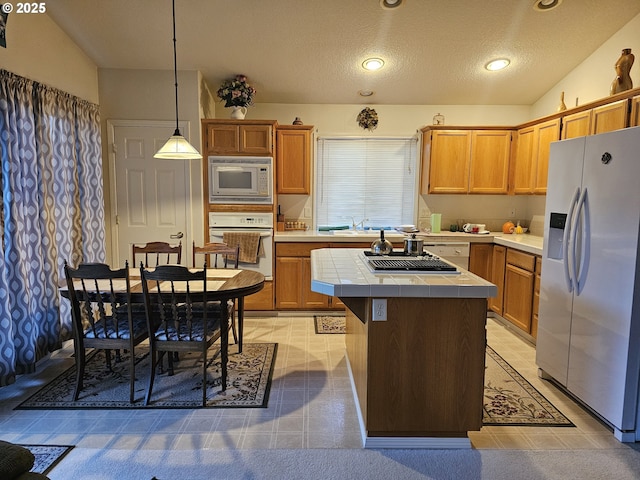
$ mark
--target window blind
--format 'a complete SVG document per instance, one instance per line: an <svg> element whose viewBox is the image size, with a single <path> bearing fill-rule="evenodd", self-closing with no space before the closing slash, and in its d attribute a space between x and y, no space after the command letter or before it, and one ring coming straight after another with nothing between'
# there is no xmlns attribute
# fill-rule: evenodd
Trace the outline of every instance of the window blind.
<svg viewBox="0 0 640 480"><path fill-rule="evenodd" d="M417 180L417 140L413 138L319 138L318 147L316 182L316 220L318 226L352 225L352 221L359 222L365 219L364 226L376 229L414 223Z"/></svg>

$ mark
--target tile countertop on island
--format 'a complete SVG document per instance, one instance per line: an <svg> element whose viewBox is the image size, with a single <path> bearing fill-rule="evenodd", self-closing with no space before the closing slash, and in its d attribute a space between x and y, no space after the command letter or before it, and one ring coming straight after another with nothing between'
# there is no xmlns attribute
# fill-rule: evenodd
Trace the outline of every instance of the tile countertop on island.
<svg viewBox="0 0 640 480"><path fill-rule="evenodd" d="M425 243L452 242L487 243L494 243L542 256L543 244L543 237L529 234L505 234L497 232L482 235L458 232L444 231L438 234L418 232L417 237L423 239ZM379 232L374 231L370 232L347 233L350 231L322 232L311 230L307 231L275 231L274 242L320 242L343 243L371 242L379 237ZM393 242L401 242L409 235L395 231L385 231L385 238Z"/></svg>
<svg viewBox="0 0 640 480"><path fill-rule="evenodd" d="M315 292L337 297L404 297L459 298L487 298L497 295L497 286L463 269L458 274L414 272L386 273L373 273L365 263L365 257L361 251L353 248L326 248L311 251L311 289Z"/></svg>

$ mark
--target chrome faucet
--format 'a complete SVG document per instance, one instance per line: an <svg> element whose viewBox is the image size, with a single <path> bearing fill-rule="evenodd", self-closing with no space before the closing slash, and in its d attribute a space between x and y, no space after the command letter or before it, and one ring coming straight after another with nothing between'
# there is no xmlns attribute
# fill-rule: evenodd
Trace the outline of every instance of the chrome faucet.
<svg viewBox="0 0 640 480"><path fill-rule="evenodd" d="M356 223L355 219L352 215L350 218L352 219L352 230L357 230L357 229L360 225L364 230L364 223L370 220L368 218L364 218L359 222Z"/></svg>

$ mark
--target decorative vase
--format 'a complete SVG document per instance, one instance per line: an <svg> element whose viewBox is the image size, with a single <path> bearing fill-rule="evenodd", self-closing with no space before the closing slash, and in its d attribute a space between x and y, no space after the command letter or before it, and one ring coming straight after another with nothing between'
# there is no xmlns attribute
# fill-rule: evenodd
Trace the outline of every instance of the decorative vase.
<svg viewBox="0 0 640 480"><path fill-rule="evenodd" d="M623 49L620 57L615 65L616 74L617 74L611 85L610 94L613 95L633 88L633 83L630 74L630 70L634 62L635 56L631 53L631 49Z"/></svg>
<svg viewBox="0 0 640 480"><path fill-rule="evenodd" d="M564 91L562 91L560 97L560 102L557 109L557 112L559 112L563 111L567 109L566 105L564 101Z"/></svg>
<svg viewBox="0 0 640 480"><path fill-rule="evenodd" d="M232 106L231 118L234 119L244 119L247 112L247 108L242 106L234 106L233 108Z"/></svg>
<svg viewBox="0 0 640 480"><path fill-rule="evenodd" d="M301 117L295 117L294 121L293 121L292 125L303 125L303 123L300 118Z"/></svg>

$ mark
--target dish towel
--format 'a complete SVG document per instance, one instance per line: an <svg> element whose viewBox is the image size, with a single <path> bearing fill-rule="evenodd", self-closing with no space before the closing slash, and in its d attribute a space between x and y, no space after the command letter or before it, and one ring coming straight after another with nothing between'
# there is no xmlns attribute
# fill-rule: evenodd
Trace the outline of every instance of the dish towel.
<svg viewBox="0 0 640 480"><path fill-rule="evenodd" d="M258 258L260 255L264 255L264 248L261 241L261 237L259 232L223 232L223 242L228 245L234 247L239 244L240 245L239 256L239 262L250 263L254 264L258 262Z"/></svg>

